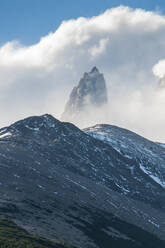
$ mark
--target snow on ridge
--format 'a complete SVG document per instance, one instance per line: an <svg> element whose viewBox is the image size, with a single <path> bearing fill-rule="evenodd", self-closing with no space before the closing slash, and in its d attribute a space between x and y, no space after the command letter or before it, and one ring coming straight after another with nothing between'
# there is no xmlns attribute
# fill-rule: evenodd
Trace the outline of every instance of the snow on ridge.
<svg viewBox="0 0 165 248"><path fill-rule="evenodd" d="M114 151L115 150L121 154L125 157L126 157L130 159L132 159L132 157L130 155L126 154L124 155L122 154L119 146L117 148L117 142L108 135L102 131L91 131L93 132L89 131L90 132L86 131L86 133L93 137L109 144L113 147ZM127 146L123 144L121 144L121 147L127 148Z"/></svg>
<svg viewBox="0 0 165 248"><path fill-rule="evenodd" d="M159 177L152 174L141 164L140 165L140 169L151 178L157 183L163 187L164 189L165 187L165 182L162 182L159 178Z"/></svg>
<svg viewBox="0 0 165 248"><path fill-rule="evenodd" d="M91 136L92 134L93 137L102 141L109 142L110 144L115 141L113 140L105 133L100 131L95 131L97 132L93 131L95 132L91 131L93 132L89 131L90 132L86 131L87 134Z"/></svg>
<svg viewBox="0 0 165 248"><path fill-rule="evenodd" d="M165 153L161 148L165 148L165 144L161 144L150 141L140 136L135 133L117 127L111 126L110 125L106 127L99 125L93 127L85 129L84 131L89 135L106 143L111 145L114 149L121 153L124 157L141 160L143 159L155 165L158 164L164 167Z"/></svg>

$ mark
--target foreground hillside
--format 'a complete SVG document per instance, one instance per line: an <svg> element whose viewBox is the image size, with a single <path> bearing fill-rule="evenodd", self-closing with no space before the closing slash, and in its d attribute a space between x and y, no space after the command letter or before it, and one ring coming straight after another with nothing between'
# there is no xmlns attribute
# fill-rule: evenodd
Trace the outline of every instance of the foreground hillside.
<svg viewBox="0 0 165 248"><path fill-rule="evenodd" d="M105 218L102 214L101 219L96 219L95 223L94 231L92 225L88 225L84 228L86 233L90 233L96 241L98 243L99 247L120 248L124 247L129 248L133 248L154 247L158 246L159 248L163 248L165 243L161 241L152 235L132 225L125 223L118 219L110 216L115 219L111 219ZM71 245L66 244L62 242L53 242L47 239L41 237L37 235L32 235L30 234L22 228L16 225L15 223L8 219L0 218L0 248L76 248ZM108 231L107 226L111 225L111 227ZM114 232L113 236L110 232ZM91 247L86 245L83 247ZM103 231L105 228L106 232Z"/></svg>
<svg viewBox="0 0 165 248"><path fill-rule="evenodd" d="M160 145L156 146L143 138L144 148L148 149L140 161L134 154L136 150L131 150L131 155L125 152L112 144L88 135L70 123L61 122L49 115L43 115L26 118L0 130L0 215L13 220L28 231L52 240L56 239L68 243L80 248L119 248L124 246L128 248L146 248L165 247L165 233L165 215L164 211L165 201L165 190L163 186L164 178L164 168L165 160L163 152L165 151ZM150 159L156 151L162 162L156 165L156 159ZM112 139L118 141L118 127ZM140 140L132 133L135 138L134 142L140 146ZM147 152L152 144L153 153L149 156Z"/></svg>
<svg viewBox="0 0 165 248"><path fill-rule="evenodd" d="M67 245L63 243L57 242L56 243L43 238L35 235L30 235L28 232L21 228L11 221L7 219L0 218L0 248L73 248L73 246Z"/></svg>

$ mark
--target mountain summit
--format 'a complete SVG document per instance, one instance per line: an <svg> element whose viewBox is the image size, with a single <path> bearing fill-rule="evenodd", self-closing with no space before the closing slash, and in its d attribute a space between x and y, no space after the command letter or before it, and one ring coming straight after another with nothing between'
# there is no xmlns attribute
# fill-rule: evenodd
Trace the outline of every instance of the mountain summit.
<svg viewBox="0 0 165 248"><path fill-rule="evenodd" d="M81 120L81 116L89 109L97 108L95 109L97 109L101 107L108 102L106 85L105 80L103 74L99 72L98 68L95 65L89 73L85 72L83 76L80 80L78 86L74 87L71 93L68 101L65 107L64 113L62 115L62 120L67 121L71 121L75 122L75 120L80 118Z"/></svg>

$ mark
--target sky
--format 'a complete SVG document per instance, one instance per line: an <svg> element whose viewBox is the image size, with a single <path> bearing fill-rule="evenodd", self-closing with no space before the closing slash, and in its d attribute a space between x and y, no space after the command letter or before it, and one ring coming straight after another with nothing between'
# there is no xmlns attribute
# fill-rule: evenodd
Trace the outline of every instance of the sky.
<svg viewBox="0 0 165 248"><path fill-rule="evenodd" d="M39 41L41 37L47 34L56 30L63 20L68 20L73 18L77 18L81 16L86 17L91 17L103 13L106 9L114 7L121 5L129 6L133 8L140 8L148 10L156 10L165 13L165 0L27 0L0 0L0 28L1 32L0 37L0 44L4 44L2 43L13 40L18 40L22 43L28 45L33 44Z"/></svg>
<svg viewBox="0 0 165 248"><path fill-rule="evenodd" d="M126 128L155 141L165 142L165 90L158 87L159 80L164 80L165 70L165 2L157 0L136 1L132 0L122 1L116 0L112 1L104 0L100 1L48 0L13 0L0 0L0 116L0 128L13 122L28 116L49 113L59 119L73 86L77 85L84 72L90 71L93 66L97 66L104 75L107 85L109 100L108 105L102 110L93 109L83 126L84 127L98 123L108 123ZM79 126L83 127L80 121Z"/></svg>

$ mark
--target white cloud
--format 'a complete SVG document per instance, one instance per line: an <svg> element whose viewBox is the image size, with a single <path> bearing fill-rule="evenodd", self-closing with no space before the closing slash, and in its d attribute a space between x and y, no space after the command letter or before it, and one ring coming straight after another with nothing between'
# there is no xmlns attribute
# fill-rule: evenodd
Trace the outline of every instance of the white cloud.
<svg viewBox="0 0 165 248"><path fill-rule="evenodd" d="M163 78L165 75L165 60L160 60L155 66L154 64L153 71L153 72L155 75L156 76L160 78Z"/></svg>
<svg viewBox="0 0 165 248"><path fill-rule="evenodd" d="M64 21L56 31L51 33L44 37L36 44L32 46L25 46L15 41L7 43L0 47L0 107L1 115L0 126L4 125L32 114L40 114L48 112L59 118L64 108L66 101L73 86L77 84L84 71L88 71L95 65L104 73L109 93L109 104L106 117L105 122L116 124L133 130L153 139L158 139L165 142L165 132L163 127L165 123L164 111L164 98L163 93L154 92L157 79L153 76L152 67L155 74L159 76L164 74L165 43L165 17L153 12L149 12L139 9L135 10L122 6L117 8L111 9L100 15L90 18L79 18L75 20ZM89 120L89 123L100 122L103 117L96 118L94 115L93 120Z"/></svg>

